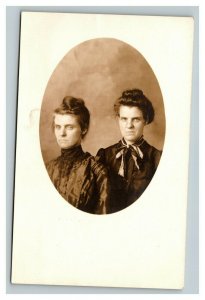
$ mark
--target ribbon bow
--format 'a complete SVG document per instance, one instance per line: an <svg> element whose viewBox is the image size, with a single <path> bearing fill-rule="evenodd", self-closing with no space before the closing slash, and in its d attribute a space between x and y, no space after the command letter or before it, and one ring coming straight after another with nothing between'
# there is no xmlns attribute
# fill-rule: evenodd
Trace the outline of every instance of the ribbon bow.
<svg viewBox="0 0 205 300"><path fill-rule="evenodd" d="M123 138L121 141L121 143L122 145L116 155L116 159L119 159L121 156L121 164L118 173L120 175L123 177L125 176L125 157L129 149L131 151L131 155L138 170L140 169L140 167L137 160L140 159L142 160L143 158L143 153L139 147L140 146L142 145L144 141L143 137L141 137L137 142L137 143L131 145L127 145Z"/></svg>

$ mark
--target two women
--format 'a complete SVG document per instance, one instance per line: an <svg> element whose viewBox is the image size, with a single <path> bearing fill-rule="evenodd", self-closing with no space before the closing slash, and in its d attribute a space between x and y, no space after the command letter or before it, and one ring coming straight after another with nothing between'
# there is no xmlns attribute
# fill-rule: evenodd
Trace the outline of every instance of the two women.
<svg viewBox="0 0 205 300"><path fill-rule="evenodd" d="M56 188L65 199L74 206L86 212L97 214L113 213L125 208L139 198L150 182L156 170L161 156L161 152L146 142L143 137L143 128L154 120L154 110L152 104L146 97L141 90L134 89L123 92L121 97L116 102L114 107L122 136L121 141L105 149L99 149L96 159L88 153L84 153L81 146L81 141L87 133L89 125L89 113L82 100L71 97L65 97L60 107L55 110L54 115L54 130L57 142L61 149L61 156L51 161L47 166L48 173Z"/></svg>

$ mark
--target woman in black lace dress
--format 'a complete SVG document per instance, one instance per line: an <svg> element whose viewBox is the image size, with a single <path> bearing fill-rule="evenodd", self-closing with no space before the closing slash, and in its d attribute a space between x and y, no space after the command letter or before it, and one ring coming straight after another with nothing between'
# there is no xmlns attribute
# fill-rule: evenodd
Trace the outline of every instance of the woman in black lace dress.
<svg viewBox="0 0 205 300"><path fill-rule="evenodd" d="M90 116L89 112L85 105L83 100L68 96L63 99L62 104L54 111L53 126L57 142L61 149L61 155L55 159L52 160L46 165L48 173L54 185L63 198L75 207L86 212L96 214L106 214L109 200L110 189L106 170L103 165L95 160L95 158L88 153L83 151L80 143L88 131Z"/></svg>

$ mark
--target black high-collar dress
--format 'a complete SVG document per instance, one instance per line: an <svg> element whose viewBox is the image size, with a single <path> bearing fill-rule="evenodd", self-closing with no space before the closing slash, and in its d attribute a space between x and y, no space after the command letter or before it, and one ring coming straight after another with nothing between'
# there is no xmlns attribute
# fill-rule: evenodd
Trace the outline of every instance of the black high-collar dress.
<svg viewBox="0 0 205 300"><path fill-rule="evenodd" d="M120 175L119 172L122 161L121 162L122 157L116 158L116 157L120 150L122 149L123 145L122 141L119 142L105 149L101 148L98 152L96 158L107 167L111 184L111 198L109 202L108 213L113 213L121 210L127 207L137 200L142 194L145 190L149 184L154 175L160 160L162 152L150 145L143 139L139 147L140 150L143 154L143 158L137 157L138 164L138 168L133 159L131 150L128 147L124 152L123 156L124 162L124 176Z"/></svg>
<svg viewBox="0 0 205 300"><path fill-rule="evenodd" d="M55 187L63 198L76 208L89 213L98 214L106 214L107 210L110 192L110 188L108 178L107 171L103 165L95 160L95 158L88 153L84 153L81 146L70 149L62 150L60 156L50 161L46 166L49 175Z"/></svg>

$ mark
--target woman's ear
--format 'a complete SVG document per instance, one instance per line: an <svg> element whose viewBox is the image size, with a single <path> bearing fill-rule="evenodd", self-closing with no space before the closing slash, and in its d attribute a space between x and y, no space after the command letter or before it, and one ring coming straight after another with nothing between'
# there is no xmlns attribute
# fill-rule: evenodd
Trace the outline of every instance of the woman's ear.
<svg viewBox="0 0 205 300"><path fill-rule="evenodd" d="M81 135L84 136L87 132L89 130L86 129L82 130L82 131Z"/></svg>
<svg viewBox="0 0 205 300"><path fill-rule="evenodd" d="M148 117L145 121L145 125L149 124L149 120Z"/></svg>

